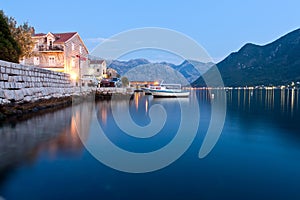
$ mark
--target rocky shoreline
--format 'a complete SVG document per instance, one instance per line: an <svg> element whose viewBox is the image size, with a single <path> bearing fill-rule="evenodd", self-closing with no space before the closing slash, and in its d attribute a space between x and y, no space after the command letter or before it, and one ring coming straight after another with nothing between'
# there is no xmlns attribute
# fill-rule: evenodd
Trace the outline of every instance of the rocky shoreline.
<svg viewBox="0 0 300 200"><path fill-rule="evenodd" d="M29 117L33 115L51 111L63 108L71 105L75 103L76 104L81 102L87 98L92 98L96 101L107 100L111 100L112 98L119 99L124 99L133 98L132 92L124 93L126 92L121 93L117 93L114 91L106 90L104 91L100 89L90 89L92 90L85 91L81 93L76 93L73 95L63 96L59 97L43 98L33 101L28 102L28 101L11 102L9 103L0 105L0 121L4 121L17 119Z"/></svg>
<svg viewBox="0 0 300 200"><path fill-rule="evenodd" d="M112 98L124 98L125 96L132 95L133 91L131 88L100 88L84 86L80 87L76 86L74 82L70 78L69 74L51 71L45 69L8 62L0 60L0 122L1 122L9 118L19 118L34 113L47 110L51 110L71 105L74 103L80 103L81 100L89 96L93 96L97 100L108 100Z"/></svg>

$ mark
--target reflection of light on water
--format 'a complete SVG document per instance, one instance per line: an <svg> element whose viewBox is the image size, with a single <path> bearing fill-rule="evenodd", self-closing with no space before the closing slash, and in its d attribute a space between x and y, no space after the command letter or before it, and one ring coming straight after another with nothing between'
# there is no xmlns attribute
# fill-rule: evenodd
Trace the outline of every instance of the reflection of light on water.
<svg viewBox="0 0 300 200"><path fill-rule="evenodd" d="M240 106L240 90L238 90L238 109Z"/></svg>
<svg viewBox="0 0 300 200"><path fill-rule="evenodd" d="M253 90L250 90L248 93L248 110L250 110L251 106L251 98L253 95Z"/></svg>
<svg viewBox="0 0 300 200"><path fill-rule="evenodd" d="M284 113L285 109L285 89L281 89L280 93L281 99L280 101L281 109Z"/></svg>
<svg viewBox="0 0 300 200"><path fill-rule="evenodd" d="M77 136L76 123L76 119L75 118L79 119L78 118L78 113L76 113L74 117L74 115L72 116L70 130L71 134L76 134Z"/></svg>
<svg viewBox="0 0 300 200"><path fill-rule="evenodd" d="M297 88L296 101L296 108L298 111L298 100L299 94L299 90Z"/></svg>
<svg viewBox="0 0 300 200"><path fill-rule="evenodd" d="M146 115L148 112L148 99L146 99L145 106Z"/></svg>
<svg viewBox="0 0 300 200"><path fill-rule="evenodd" d="M291 96L291 115L293 115L294 107L295 91L296 90L292 89Z"/></svg>
<svg viewBox="0 0 300 200"><path fill-rule="evenodd" d="M294 115L298 111L299 103L299 90L297 89L253 89L243 89L237 90L227 91L227 95L228 105L233 107L236 109L241 109L245 110L252 111L259 107L267 111L267 110L271 111L278 110L282 113L290 115ZM241 93L244 92L244 94Z"/></svg>
<svg viewBox="0 0 300 200"><path fill-rule="evenodd" d="M285 110L289 111L290 99L290 91L288 88L287 92L287 96L286 94L287 98L286 103L286 107L287 109Z"/></svg>
<svg viewBox="0 0 300 200"><path fill-rule="evenodd" d="M107 120L107 110L108 109L105 108L101 109L101 120L103 124L106 124Z"/></svg>
<svg viewBox="0 0 300 200"><path fill-rule="evenodd" d="M244 110L246 108L245 104L246 106L246 89L244 89L243 92L243 104Z"/></svg>
<svg viewBox="0 0 300 200"><path fill-rule="evenodd" d="M265 104L267 109L269 109L269 110L274 108L274 90L272 89L268 89L266 90L265 91Z"/></svg>
<svg viewBox="0 0 300 200"><path fill-rule="evenodd" d="M259 92L260 100L258 101L263 102L263 90L261 89L259 89Z"/></svg>
<svg viewBox="0 0 300 200"><path fill-rule="evenodd" d="M136 92L134 96L135 106L136 110L138 110L138 105L139 107L138 103L139 105L139 94L137 93Z"/></svg>

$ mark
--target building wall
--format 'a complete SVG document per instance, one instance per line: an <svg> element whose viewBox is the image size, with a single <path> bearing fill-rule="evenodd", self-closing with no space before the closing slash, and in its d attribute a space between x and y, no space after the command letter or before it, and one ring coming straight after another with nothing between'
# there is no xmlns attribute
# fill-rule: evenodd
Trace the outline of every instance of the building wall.
<svg viewBox="0 0 300 200"><path fill-rule="evenodd" d="M107 66L106 68L106 63L104 60L101 64L99 63L93 63L93 61L90 61L90 63L85 74L89 75L93 75L97 78L100 79L104 78L104 75L106 74Z"/></svg>
<svg viewBox="0 0 300 200"><path fill-rule="evenodd" d="M82 73L88 66L88 51L84 48L84 44L82 43L78 34L75 35L75 36L65 43L64 50L65 48L65 54L64 59L65 57L65 72L68 73L72 75L76 74L78 80L79 76L80 73L82 77ZM80 60L80 64L81 70L79 70L79 58L75 56L79 54L82 58L86 58L86 60ZM80 46L81 48L81 53L80 50Z"/></svg>

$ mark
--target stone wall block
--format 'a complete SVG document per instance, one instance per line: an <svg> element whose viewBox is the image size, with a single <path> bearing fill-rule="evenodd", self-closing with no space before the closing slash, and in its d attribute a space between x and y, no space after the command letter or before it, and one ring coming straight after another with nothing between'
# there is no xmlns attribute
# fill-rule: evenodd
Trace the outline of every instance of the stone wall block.
<svg viewBox="0 0 300 200"><path fill-rule="evenodd" d="M0 88L0 98L4 98L3 99L5 98L4 90Z"/></svg>
<svg viewBox="0 0 300 200"><path fill-rule="evenodd" d="M3 80L8 81L9 76L7 75L9 74L4 73L6 74L2 74L2 78Z"/></svg>
<svg viewBox="0 0 300 200"><path fill-rule="evenodd" d="M8 78L8 82L15 82L15 80L14 76L9 76Z"/></svg>
<svg viewBox="0 0 300 200"><path fill-rule="evenodd" d="M16 99L15 98L15 94L13 90L3 90L4 92L5 99L12 100Z"/></svg>
<svg viewBox="0 0 300 200"><path fill-rule="evenodd" d="M6 69L4 66L1 66L0 68L0 72L3 73L5 73Z"/></svg>
<svg viewBox="0 0 300 200"><path fill-rule="evenodd" d="M24 94L22 90L14 90L15 95L15 99L16 101L20 101L24 99Z"/></svg>

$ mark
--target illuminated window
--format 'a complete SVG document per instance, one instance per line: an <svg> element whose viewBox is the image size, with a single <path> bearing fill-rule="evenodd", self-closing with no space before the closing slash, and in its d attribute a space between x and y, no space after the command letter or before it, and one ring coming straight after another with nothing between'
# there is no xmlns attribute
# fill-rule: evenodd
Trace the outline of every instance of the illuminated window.
<svg viewBox="0 0 300 200"><path fill-rule="evenodd" d="M82 54L82 46L80 44L79 49L80 54Z"/></svg>
<svg viewBox="0 0 300 200"><path fill-rule="evenodd" d="M73 52L75 49L75 44L73 43L71 44L72 50Z"/></svg>

